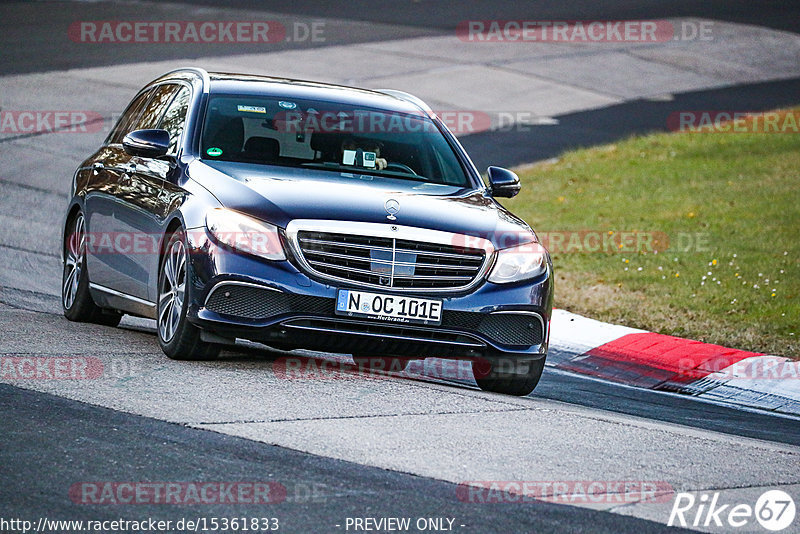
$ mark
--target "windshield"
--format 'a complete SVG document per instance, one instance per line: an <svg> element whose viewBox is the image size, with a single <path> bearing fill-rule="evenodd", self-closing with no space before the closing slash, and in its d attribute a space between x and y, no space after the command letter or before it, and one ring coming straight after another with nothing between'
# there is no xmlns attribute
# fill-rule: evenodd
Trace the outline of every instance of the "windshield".
<svg viewBox="0 0 800 534"><path fill-rule="evenodd" d="M203 159L310 168L396 178L463 187L469 186L470 182L451 146L430 118L423 113L411 114L359 107L341 103L271 97L232 95L218 95L211 98L206 116L201 149Z"/></svg>

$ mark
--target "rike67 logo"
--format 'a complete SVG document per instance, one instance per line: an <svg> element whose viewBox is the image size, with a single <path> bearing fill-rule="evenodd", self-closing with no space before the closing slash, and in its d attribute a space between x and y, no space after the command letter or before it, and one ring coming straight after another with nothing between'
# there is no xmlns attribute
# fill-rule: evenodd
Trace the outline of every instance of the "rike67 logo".
<svg viewBox="0 0 800 534"><path fill-rule="evenodd" d="M682 492L677 494L667 523L668 526L722 528L726 531L747 527L746 531L751 531L757 524L769 531L781 531L793 524L796 513L795 503L790 495L780 490L769 490L762 494L753 505L744 503L720 503L720 493L716 492L712 494L704 493L697 495Z"/></svg>

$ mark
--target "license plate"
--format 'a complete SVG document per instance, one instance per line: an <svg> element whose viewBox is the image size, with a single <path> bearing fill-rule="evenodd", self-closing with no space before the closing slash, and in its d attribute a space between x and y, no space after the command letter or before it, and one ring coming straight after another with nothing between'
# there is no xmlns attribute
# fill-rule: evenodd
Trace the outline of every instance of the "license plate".
<svg viewBox="0 0 800 534"><path fill-rule="evenodd" d="M336 309L336 314L357 317L367 317L392 322L426 324L437 325L441 323L442 301L434 299L425 299L416 297L391 295L340 289L338 293Z"/></svg>

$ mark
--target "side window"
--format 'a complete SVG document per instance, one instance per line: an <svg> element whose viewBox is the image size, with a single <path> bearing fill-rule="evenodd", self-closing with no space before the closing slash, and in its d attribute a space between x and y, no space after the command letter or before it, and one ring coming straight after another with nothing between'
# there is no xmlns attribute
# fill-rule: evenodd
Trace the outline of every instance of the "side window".
<svg viewBox="0 0 800 534"><path fill-rule="evenodd" d="M122 138L128 133L133 130L133 126L138 118L142 110L153 92L152 90L141 93L131 102L117 122L106 140L106 144L118 144L122 142Z"/></svg>
<svg viewBox="0 0 800 534"><path fill-rule="evenodd" d="M143 129L151 129L156 128L163 113L177 91L181 86L174 84L164 84L155 88L153 96L148 103L135 125L134 130Z"/></svg>
<svg viewBox="0 0 800 534"><path fill-rule="evenodd" d="M188 87L182 87L167 109L161 121L160 128L168 131L170 135L170 145L168 153L173 155L177 153L177 148L178 142L183 131L190 100L191 92Z"/></svg>

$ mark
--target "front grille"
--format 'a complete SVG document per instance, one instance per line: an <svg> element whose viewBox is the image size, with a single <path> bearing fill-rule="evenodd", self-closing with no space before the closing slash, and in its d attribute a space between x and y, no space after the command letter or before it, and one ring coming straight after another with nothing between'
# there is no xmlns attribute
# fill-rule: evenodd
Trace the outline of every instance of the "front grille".
<svg viewBox="0 0 800 534"><path fill-rule="evenodd" d="M399 289L416 290L456 289L470 286L481 273L487 258L485 250L444 244L429 243L386 237L379 237L300 230L298 234L298 243L305 262L313 272L324 277L349 281L356 284Z"/></svg>

